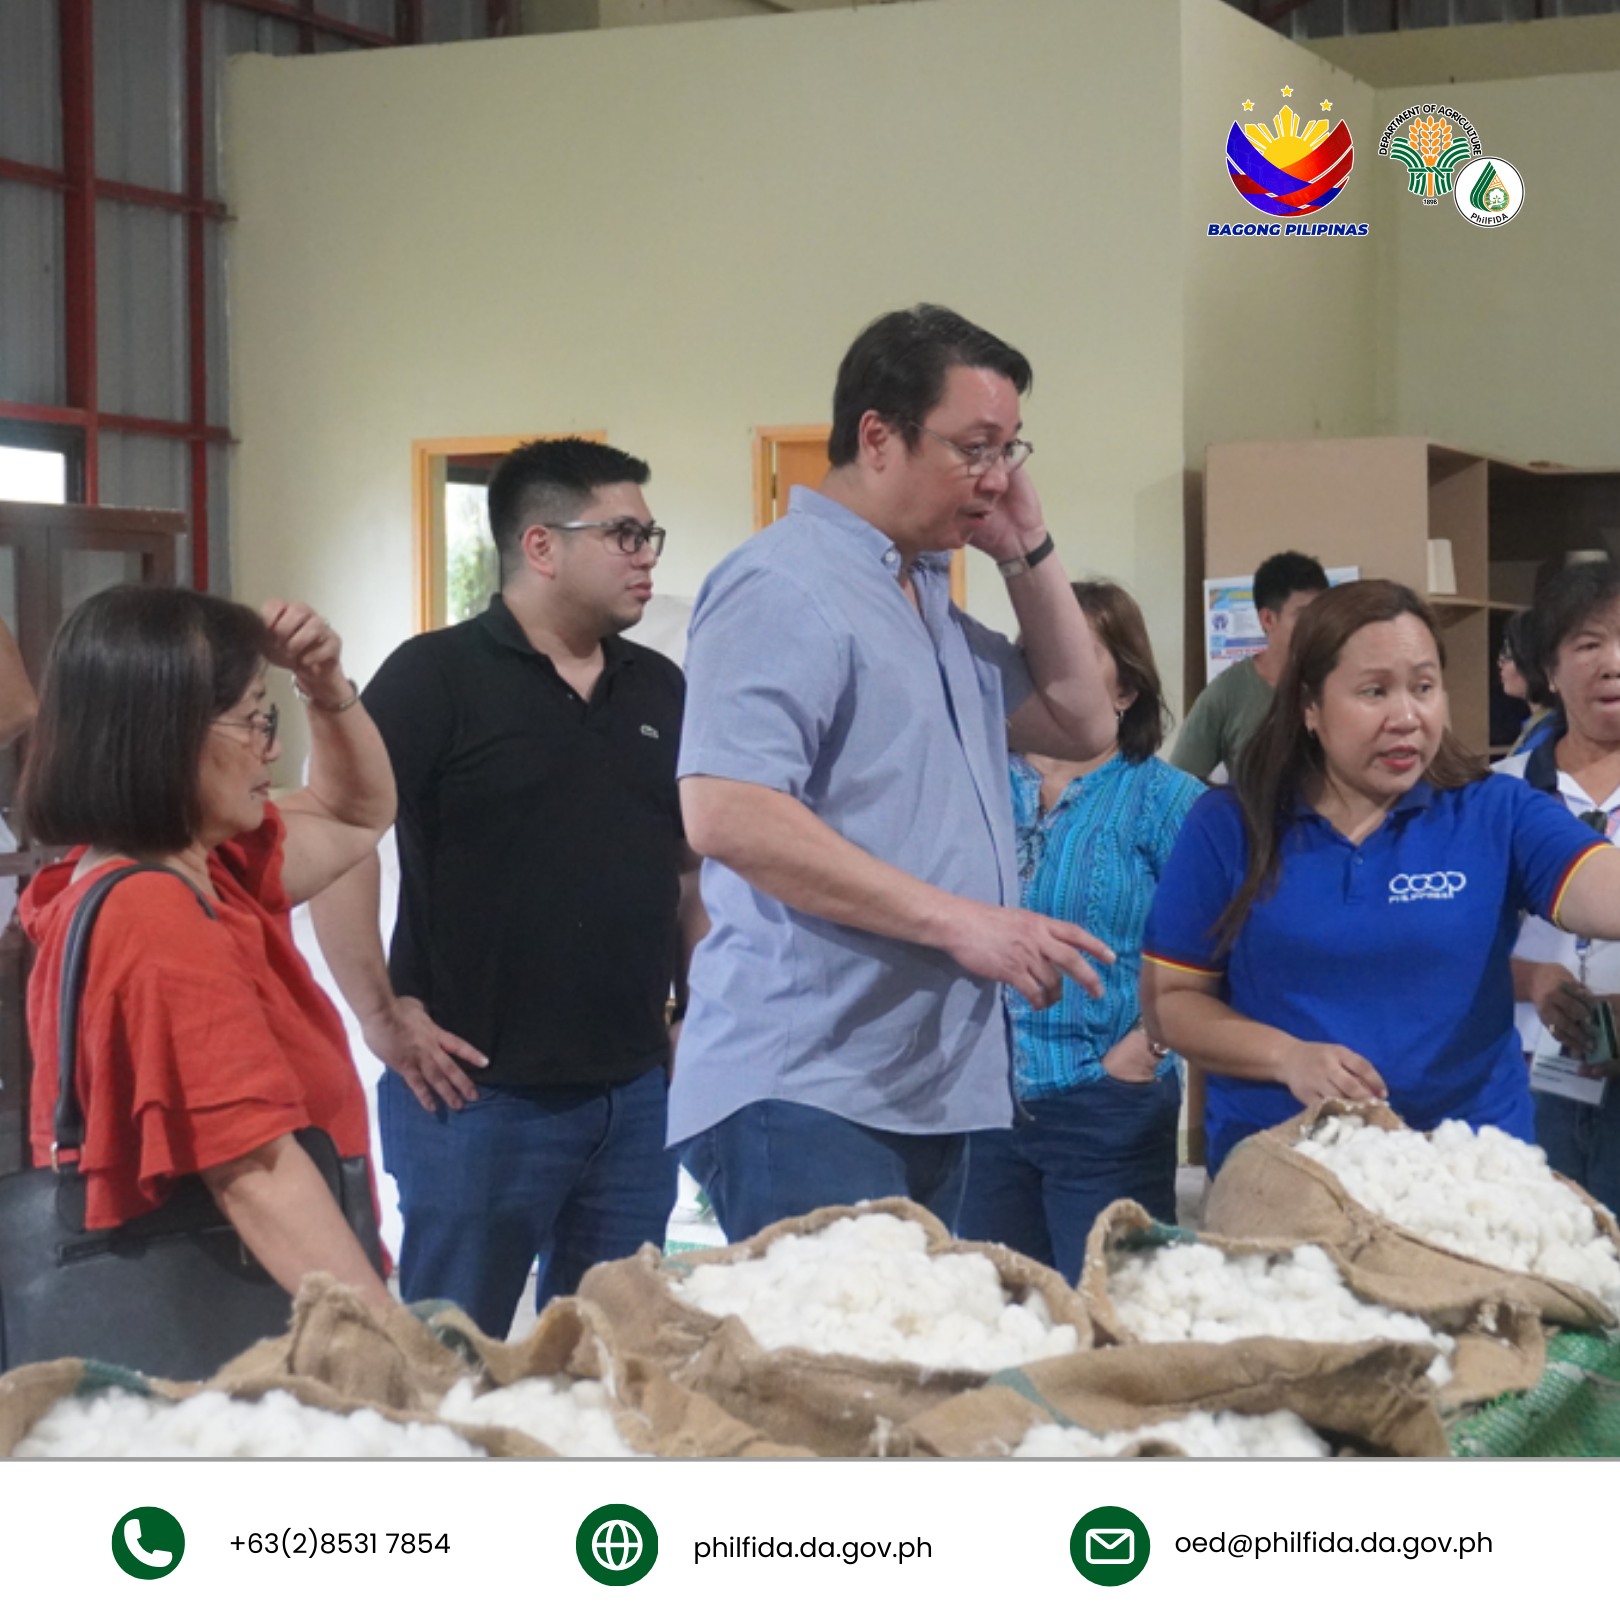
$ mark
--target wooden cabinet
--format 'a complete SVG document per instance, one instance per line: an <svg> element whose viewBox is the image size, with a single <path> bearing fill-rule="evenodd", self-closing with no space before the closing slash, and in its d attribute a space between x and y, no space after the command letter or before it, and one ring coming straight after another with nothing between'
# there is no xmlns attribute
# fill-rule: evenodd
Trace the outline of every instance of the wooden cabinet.
<svg viewBox="0 0 1620 1620"><path fill-rule="evenodd" d="M1211 577L1248 574L1265 557L1284 548L1305 551L1329 566L1358 565L1364 578L1390 577L1427 596L1440 621L1447 657L1452 728L1464 744L1484 754L1488 749L1491 684L1502 619L1529 602L1539 580L1558 568L1571 550L1604 550L1620 556L1620 473L1503 462L1412 437L1249 442L1210 446L1204 487L1205 575ZM1428 540L1450 540L1457 594L1428 593Z"/></svg>

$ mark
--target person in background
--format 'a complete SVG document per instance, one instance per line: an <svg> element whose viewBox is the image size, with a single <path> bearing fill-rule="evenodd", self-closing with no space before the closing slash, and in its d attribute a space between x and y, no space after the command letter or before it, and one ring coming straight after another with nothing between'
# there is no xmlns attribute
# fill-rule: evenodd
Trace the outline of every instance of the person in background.
<svg viewBox="0 0 1620 1620"><path fill-rule="evenodd" d="M1149 1032L1207 1070L1206 1120L1211 1174L1241 1138L1279 1123L1319 1098L1384 1099L1418 1131L1452 1118L1534 1139L1534 1111L1514 1015L1511 951L1525 910L1583 937L1620 938L1620 855L1551 799L1509 776L1489 774L1447 731L1442 649L1430 607L1408 587L1375 579L1335 587L1301 614L1276 700L1239 766L1236 791L1216 790L1195 803L1158 887L1144 946L1143 1001Z"/></svg>
<svg viewBox="0 0 1620 1620"><path fill-rule="evenodd" d="M837 373L827 475L819 491L794 488L788 515L731 553L705 580L691 625L688 664L692 695L681 751L682 801L714 927L694 956L691 1007L671 1097L671 1131L731 1240L830 1203L904 1194L953 1223L960 1200L965 1132L1011 1123L1010 1072L1002 984L1042 1007L1058 1000L1065 975L1098 988L1082 950L1108 954L1081 928L1018 908L1007 747L1052 757L1095 758L1116 731L1089 628L1058 564L1026 462L1019 400L1033 378L1023 354L950 310L924 305L879 317L854 340ZM1022 632L1022 651L951 604L947 551L978 547L997 563Z"/></svg>
<svg viewBox="0 0 1620 1620"><path fill-rule="evenodd" d="M58 998L69 921L97 874L125 863L158 862L179 876L142 872L113 888L97 920L82 1003L77 1077L87 1128L80 1159L89 1229L108 1229L162 1206L176 1177L198 1174L251 1253L291 1295L310 1271L327 1272L379 1307L390 1297L295 1131L319 1126L346 1158L369 1153L369 1114L340 1019L295 946L288 915L372 850L394 815L394 786L383 744L342 669L338 636L308 606L270 602L261 616L235 603L177 588L130 586L95 595L66 619L52 649L21 792L25 829L38 842L80 846L33 878L22 899L22 923L39 952L28 986L28 1024L34 1056L30 1133L36 1165L51 1162L56 1084ZM279 712L267 693L266 664L288 669L310 712L308 785L270 804Z"/></svg>
<svg viewBox="0 0 1620 1620"><path fill-rule="evenodd" d="M1117 718L1117 735L1100 754L1084 762L1014 754L1011 771L1022 905L1082 925L1110 944L1116 959L1099 969L1104 993L1096 1000L1069 984L1060 1002L1038 1010L1019 997L1008 997L1020 1118L1010 1129L974 1133L969 1139L967 1179L958 1231L965 1238L1006 1243L1078 1281L1089 1231L1099 1211L1117 1198L1133 1198L1160 1220L1173 1224L1181 1088L1174 1056L1152 1042L1140 1023L1138 993L1142 933L1157 881L1201 784L1156 757L1168 718L1145 624L1136 602L1117 584L1095 580L1072 587L1098 644L1103 680Z"/></svg>
<svg viewBox="0 0 1620 1620"><path fill-rule="evenodd" d="M1497 659L1499 685L1507 696L1528 705L1530 710L1512 746L1511 754L1526 753L1557 725L1545 676L1531 647L1530 612L1522 609L1506 621Z"/></svg>
<svg viewBox="0 0 1620 1620"><path fill-rule="evenodd" d="M1172 749L1171 763L1185 772L1207 782L1220 766L1231 781L1238 757L1264 717L1287 660L1290 641L1300 611L1329 588L1325 571L1316 559L1292 550L1269 556L1255 572L1251 597L1267 642L1257 655L1230 665L1207 686L1190 707Z"/></svg>
<svg viewBox="0 0 1620 1620"><path fill-rule="evenodd" d="M475 619L413 637L386 660L363 694L387 744L399 785L400 908L388 959L378 930L379 874L374 858L312 908L320 945L371 1049L387 1066L377 1092L384 1161L399 1187L404 1229L399 1268L403 1299L452 1298L490 1335L504 1337L537 1260L536 1308L574 1291L587 1268L663 1242L676 1191L677 1161L664 1147L671 1034L664 1010L702 924L694 861L685 847L675 776L685 682L675 663L621 635L642 619L665 538L643 496L648 464L609 445L569 437L520 445L498 466L489 488L490 525L500 556L501 590Z"/></svg>
<svg viewBox="0 0 1620 1620"><path fill-rule="evenodd" d="M1578 564L1551 578L1534 603L1530 632L1535 647L1546 649L1545 675L1554 707L1549 731L1532 748L1497 763L1496 771L1521 778L1613 842L1620 840L1620 570L1613 562ZM1611 1209L1620 1208L1620 1064L1609 1062L1585 1077L1580 1097L1546 1089L1538 1051L1555 1043L1577 1060L1593 1055L1598 1002L1620 1014L1620 945L1596 937L1579 938L1534 916L1526 919L1512 956L1522 1044L1531 1052L1536 1136L1553 1168L1576 1182Z"/></svg>

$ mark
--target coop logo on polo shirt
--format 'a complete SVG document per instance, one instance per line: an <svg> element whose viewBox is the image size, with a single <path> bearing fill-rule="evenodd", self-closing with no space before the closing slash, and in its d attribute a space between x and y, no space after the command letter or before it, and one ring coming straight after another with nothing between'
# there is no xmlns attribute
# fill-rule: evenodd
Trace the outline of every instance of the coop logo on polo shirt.
<svg viewBox="0 0 1620 1620"><path fill-rule="evenodd" d="M1419 900L1449 900L1462 892L1466 885L1466 875L1456 871L1437 871L1426 873L1401 873L1390 879L1389 894L1391 903L1403 903Z"/></svg>

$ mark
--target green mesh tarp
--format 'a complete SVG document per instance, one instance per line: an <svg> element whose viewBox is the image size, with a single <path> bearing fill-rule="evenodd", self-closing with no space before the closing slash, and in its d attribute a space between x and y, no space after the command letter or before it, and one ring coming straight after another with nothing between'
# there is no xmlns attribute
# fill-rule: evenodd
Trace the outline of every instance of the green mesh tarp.
<svg viewBox="0 0 1620 1620"><path fill-rule="evenodd" d="M1562 1332L1548 1341L1546 1372L1532 1391L1502 1397L1453 1421L1447 1428L1453 1455L1464 1457L1620 1457L1620 1336Z"/></svg>

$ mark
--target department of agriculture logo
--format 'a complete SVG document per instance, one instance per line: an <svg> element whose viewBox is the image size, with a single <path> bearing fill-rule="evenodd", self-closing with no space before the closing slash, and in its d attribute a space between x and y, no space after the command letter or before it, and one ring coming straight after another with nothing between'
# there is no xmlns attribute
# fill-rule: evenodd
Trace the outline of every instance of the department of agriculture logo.
<svg viewBox="0 0 1620 1620"><path fill-rule="evenodd" d="M113 1557L123 1572L137 1579L155 1580L173 1573L183 1557L185 1545L184 1531L178 1520L164 1509L148 1506L129 1511L116 1522L111 1539Z"/></svg>
<svg viewBox="0 0 1620 1620"><path fill-rule="evenodd" d="M1506 223L1516 215L1524 201L1524 186L1518 171L1504 159L1497 157L1480 157L1463 166L1458 172L1454 200L1459 211L1470 223L1483 227L1495 227Z"/></svg>
<svg viewBox="0 0 1620 1620"><path fill-rule="evenodd" d="M1151 1551L1149 1534L1143 1522L1130 1511L1117 1506L1103 1506L1091 1510L1077 1521L1071 1533L1070 1556L1078 1572L1091 1583L1103 1586L1120 1586L1134 1580L1146 1566Z"/></svg>
<svg viewBox="0 0 1620 1620"><path fill-rule="evenodd" d="M619 1586L634 1584L650 1572L657 1558L658 1542L656 1528L646 1514L628 1504L609 1504L597 1508L583 1520L576 1535L576 1555L581 1566L591 1578L604 1585Z"/></svg>
<svg viewBox="0 0 1620 1620"><path fill-rule="evenodd" d="M1328 118L1314 118L1303 126L1299 114L1285 101L1294 93L1291 84L1281 90L1285 102L1270 126L1258 123L1241 124L1234 121L1229 130L1226 153L1230 178L1244 200L1265 214L1283 218L1299 218L1320 211L1338 197L1352 171L1354 156L1351 133L1342 119L1332 127ZM1331 113L1332 102L1324 99L1318 106L1323 113ZM1244 111L1253 111L1254 102L1244 101Z"/></svg>
<svg viewBox="0 0 1620 1620"><path fill-rule="evenodd" d="M1483 151L1479 136L1470 122L1459 111L1433 102L1411 106L1390 121L1378 143L1378 154L1406 166L1409 192L1420 198L1425 206L1437 206L1439 199L1453 190L1460 166Z"/></svg>

